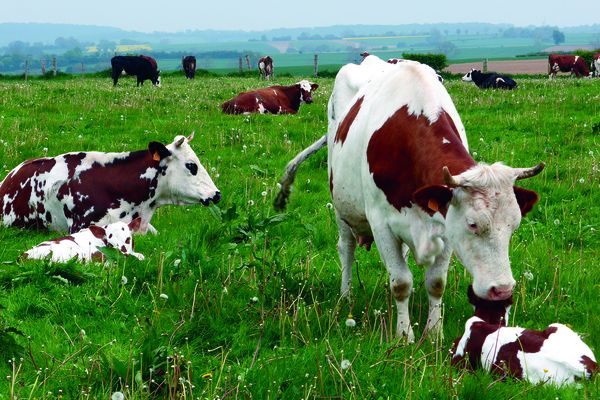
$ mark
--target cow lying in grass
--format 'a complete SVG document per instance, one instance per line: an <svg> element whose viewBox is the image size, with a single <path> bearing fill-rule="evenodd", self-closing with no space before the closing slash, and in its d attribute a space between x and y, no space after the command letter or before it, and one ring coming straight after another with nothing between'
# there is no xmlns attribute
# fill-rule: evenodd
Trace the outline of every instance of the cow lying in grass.
<svg viewBox="0 0 600 400"><path fill-rule="evenodd" d="M497 89L497 88L510 90L517 88L517 83L512 79L506 76L495 73L483 73L479 70L473 69L463 76L462 80L466 82L474 82L479 88L484 89L492 88Z"/></svg>
<svg viewBox="0 0 600 400"><path fill-rule="evenodd" d="M485 300L476 296L473 289L469 286L469 301L475 306L475 315L466 322L464 335L455 341L452 351L452 365L463 364L473 369L479 368L506 376L527 380L532 383L542 383L546 382L558 385L572 383L578 379L589 378L597 369L596 360L592 351L581 339L579 335L566 326L555 322L542 331L506 326L513 297L498 301Z"/></svg>
<svg viewBox="0 0 600 400"><path fill-rule="evenodd" d="M312 83L307 80L303 80L293 85L287 86L272 86L252 91L240 93L234 98L222 104L222 111L227 114L246 114L253 113L268 114L296 114L299 108L302 103L312 103L312 92L318 88L318 84Z"/></svg>
<svg viewBox="0 0 600 400"><path fill-rule="evenodd" d="M91 225L87 228L68 236L40 243L24 253L20 259L47 259L53 262L63 263L73 259L83 262L96 261L104 261L104 256L100 249L104 247L113 248L125 255L135 257L140 260L145 259L142 254L134 252L133 248L134 244L132 233L139 230L141 223L141 216L127 224L123 222L116 222L105 226Z"/></svg>

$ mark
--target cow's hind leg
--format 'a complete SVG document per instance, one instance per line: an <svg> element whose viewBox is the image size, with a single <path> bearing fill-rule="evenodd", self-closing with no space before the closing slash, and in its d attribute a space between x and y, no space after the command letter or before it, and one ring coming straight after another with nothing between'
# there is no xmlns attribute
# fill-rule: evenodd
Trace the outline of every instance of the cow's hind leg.
<svg viewBox="0 0 600 400"><path fill-rule="evenodd" d="M393 234L386 223L378 225L372 225L373 236L381 257L389 274L390 284L390 289L396 303L398 317L396 327L396 333L400 338L405 336L410 343L414 342L414 334L410 323L409 308L409 301L413 283L412 273L408 267L405 259L402 243Z"/></svg>
<svg viewBox="0 0 600 400"><path fill-rule="evenodd" d="M446 286L448 267L452 251L446 242L443 252L436 258L434 262L427 270L425 284L429 299L429 312L426 326L423 333L428 335L435 340L439 340L443 339L443 329L442 298Z"/></svg>
<svg viewBox="0 0 600 400"><path fill-rule="evenodd" d="M342 297L349 297L351 294L352 270L352 266L355 259L356 240L350 226L338 216L336 216L337 220L339 234L338 245L337 243L338 252L342 268L342 272L341 293Z"/></svg>

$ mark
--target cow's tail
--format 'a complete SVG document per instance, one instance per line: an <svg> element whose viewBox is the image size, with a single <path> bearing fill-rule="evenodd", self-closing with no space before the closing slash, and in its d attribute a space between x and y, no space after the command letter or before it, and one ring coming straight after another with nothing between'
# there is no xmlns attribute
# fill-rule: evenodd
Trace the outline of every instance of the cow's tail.
<svg viewBox="0 0 600 400"><path fill-rule="evenodd" d="M291 189L293 183L298 169L301 163L305 161L309 157L327 144L327 135L325 135L302 151L287 164L284 174L280 181L281 188L274 202L274 206L276 210L281 210L285 209Z"/></svg>

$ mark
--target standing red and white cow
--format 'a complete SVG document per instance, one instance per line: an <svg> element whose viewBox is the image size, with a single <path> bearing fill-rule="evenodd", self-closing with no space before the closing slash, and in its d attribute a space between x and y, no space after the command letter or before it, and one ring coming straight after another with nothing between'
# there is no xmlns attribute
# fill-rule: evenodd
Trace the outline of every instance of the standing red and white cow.
<svg viewBox="0 0 600 400"><path fill-rule="evenodd" d="M575 75L577 78L589 76L590 72L584 58L576 55L569 55L551 54L548 58L548 73L549 79L557 78L556 77L557 72L568 72Z"/></svg>
<svg viewBox="0 0 600 400"><path fill-rule="evenodd" d="M118 221L128 222L141 216L140 232L157 232L149 223L158 206L173 204L180 205L219 202L221 195L189 144L193 137L193 133L188 137L177 135L172 143L167 145L157 142L150 142L147 150L117 153L85 152L66 153L57 156L28 160L15 167L0 184L0 216L4 225L23 227L45 227L59 231L76 232L93 224L105 225Z"/></svg>
<svg viewBox="0 0 600 400"><path fill-rule="evenodd" d="M474 291L483 298L498 299L509 297L515 284L511 271L508 250L510 239L521 219L538 200L537 193L514 186L515 180L531 177L542 171L544 164L531 168L513 168L497 163L492 165L478 164L469 155L464 127L449 95L431 67L414 62L405 62L384 70L361 87L345 109L335 108L336 116L329 114L328 150L329 182L339 229L338 248L342 265L342 296L350 295L352 264L357 243L368 247L374 240L390 276L390 287L398 309L397 334L414 341L408 310L409 296L412 290L412 275L406 261L406 252L410 249L417 264L427 266L426 283L430 303L428 320L425 330L434 335L442 334L441 307L450 257L453 250L474 279ZM351 76L351 81L361 81L361 77ZM337 78L333 92L337 90Z"/></svg>
<svg viewBox="0 0 600 400"><path fill-rule="evenodd" d="M271 75L275 74L274 73L273 59L269 56L264 56L260 58L258 62L259 76L268 80L270 79Z"/></svg>
<svg viewBox="0 0 600 400"><path fill-rule="evenodd" d="M251 113L270 114L296 114L301 104L305 103L312 104L312 93L318 88L318 84L312 83L307 80L303 80L295 84L287 86L278 85L247 92L242 92L235 97L225 102L221 105L222 111L227 114L247 114Z"/></svg>

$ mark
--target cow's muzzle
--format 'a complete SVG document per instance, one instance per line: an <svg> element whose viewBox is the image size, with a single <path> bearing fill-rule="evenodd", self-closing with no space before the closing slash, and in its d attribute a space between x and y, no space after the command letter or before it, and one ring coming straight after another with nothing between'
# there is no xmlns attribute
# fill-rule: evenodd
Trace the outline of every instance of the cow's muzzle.
<svg viewBox="0 0 600 400"><path fill-rule="evenodd" d="M216 204L221 200L221 194L218 190L213 197L206 199L201 200L201 202L204 206L208 206L212 201L215 205Z"/></svg>

